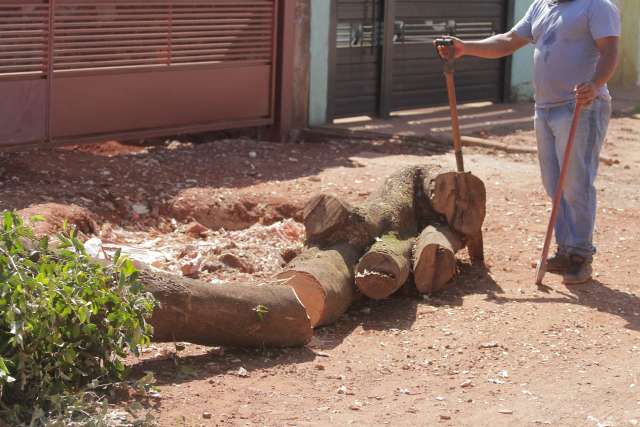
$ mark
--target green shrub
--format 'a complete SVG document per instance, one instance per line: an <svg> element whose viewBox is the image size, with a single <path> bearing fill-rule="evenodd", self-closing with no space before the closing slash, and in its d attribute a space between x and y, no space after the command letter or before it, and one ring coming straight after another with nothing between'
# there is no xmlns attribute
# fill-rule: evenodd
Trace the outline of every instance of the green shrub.
<svg viewBox="0 0 640 427"><path fill-rule="evenodd" d="M130 351L137 355L139 347L149 343L152 330L147 321L155 306L152 296L144 291L138 280L138 273L130 261L116 254L112 266L101 265L92 261L73 231L60 234L54 251L50 248L48 238L36 239L32 231L14 212L4 212L1 217L0 238L0 416L12 422L30 422L33 414L60 414L68 398L88 384L95 389L97 384L122 380L124 373L124 365L121 360Z"/></svg>

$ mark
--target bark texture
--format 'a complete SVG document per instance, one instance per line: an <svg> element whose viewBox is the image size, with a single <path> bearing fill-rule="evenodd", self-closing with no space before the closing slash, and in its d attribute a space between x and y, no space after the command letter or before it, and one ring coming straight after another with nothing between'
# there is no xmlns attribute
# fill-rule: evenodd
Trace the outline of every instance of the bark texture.
<svg viewBox="0 0 640 427"><path fill-rule="evenodd" d="M354 207L331 195L320 195L313 198L305 209L304 222L307 233L307 240L310 245L327 246L342 243L347 243L363 250L373 244L376 238L393 231L401 238L405 239L416 235L420 226L430 223L437 215L425 201L423 184L425 180L430 182L428 167L415 166L403 169L387 178L379 190L371 194L363 205Z"/></svg>
<svg viewBox="0 0 640 427"><path fill-rule="evenodd" d="M411 270L411 254L415 239L400 239L393 233L384 236L372 246L370 250L362 257L356 269L356 285L363 294L370 298L378 300L389 297L401 288L408 280Z"/></svg>
<svg viewBox="0 0 640 427"><path fill-rule="evenodd" d="M313 333L307 312L293 289L274 284L258 285L254 284L240 285L212 285L205 282L144 270L141 274L141 280L146 290L153 294L161 305L155 310L150 322L154 328L153 340L160 342L183 341L210 346L223 345L249 347L282 347L303 346L310 341Z"/></svg>
<svg viewBox="0 0 640 427"><path fill-rule="evenodd" d="M421 293L426 294L430 294L444 290L447 286L456 276L456 253L463 247L463 243L459 237L446 226L428 226L417 239L414 251L414 278L417 290Z"/></svg>

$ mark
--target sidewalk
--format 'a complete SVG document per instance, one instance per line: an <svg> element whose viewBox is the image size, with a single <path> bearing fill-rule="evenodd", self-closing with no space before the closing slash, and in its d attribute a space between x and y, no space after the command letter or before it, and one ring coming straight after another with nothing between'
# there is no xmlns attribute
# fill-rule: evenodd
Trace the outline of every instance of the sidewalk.
<svg viewBox="0 0 640 427"><path fill-rule="evenodd" d="M387 119L365 116L354 117L335 120L333 124L329 124L315 129L355 135L376 135L386 137L423 137L427 139L440 136L451 135L451 120L448 106L443 106L395 112ZM460 130L463 136L486 138L490 136L501 136L533 130L533 121L534 107L533 102L510 104L495 104L488 102L478 102L459 105ZM640 87L630 88L619 88L615 87L611 89L614 100L614 114L627 115L640 112Z"/></svg>

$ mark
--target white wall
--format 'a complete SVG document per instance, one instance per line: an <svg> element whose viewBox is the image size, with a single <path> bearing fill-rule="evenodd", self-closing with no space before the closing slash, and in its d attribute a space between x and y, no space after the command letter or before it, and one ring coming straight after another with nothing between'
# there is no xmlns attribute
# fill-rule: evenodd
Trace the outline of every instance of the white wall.
<svg viewBox="0 0 640 427"><path fill-rule="evenodd" d="M511 89L512 99L516 101L525 101L533 99L533 45L521 49L513 56L512 65L512 76ZM519 21L525 14L529 7L533 2L533 0L515 0L514 19L514 23Z"/></svg>

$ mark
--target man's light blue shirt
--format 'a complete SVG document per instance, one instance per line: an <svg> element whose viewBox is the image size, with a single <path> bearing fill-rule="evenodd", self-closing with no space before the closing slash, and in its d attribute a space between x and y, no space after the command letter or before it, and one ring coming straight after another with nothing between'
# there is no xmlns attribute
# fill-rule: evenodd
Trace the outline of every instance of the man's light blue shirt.
<svg viewBox="0 0 640 427"><path fill-rule="evenodd" d="M534 62L534 81L536 106L545 107L564 104L575 100L574 88L578 85L592 80L595 74L600 55L595 41L601 38L613 36L619 37L621 33L621 19L617 7L609 0L576 0L561 2L550 0L535 0L522 20L513 29L519 35L529 40L535 45ZM611 99L606 85L600 89L599 97Z"/></svg>

